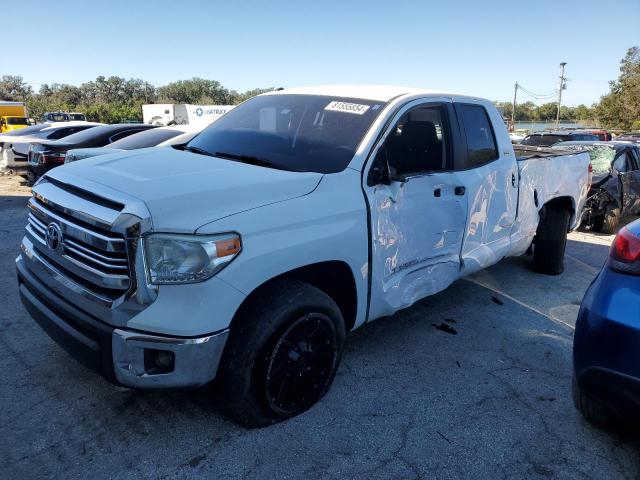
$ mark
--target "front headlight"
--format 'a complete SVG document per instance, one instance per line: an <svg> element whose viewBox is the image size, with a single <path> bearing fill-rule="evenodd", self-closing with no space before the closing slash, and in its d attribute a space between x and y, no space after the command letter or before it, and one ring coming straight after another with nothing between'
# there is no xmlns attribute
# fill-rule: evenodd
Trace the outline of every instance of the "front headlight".
<svg viewBox="0 0 640 480"><path fill-rule="evenodd" d="M241 250L241 243L240 236L233 233L218 235L204 236L169 234L153 234L145 237L144 242L145 255L148 279L153 284L174 284L199 282L209 279L219 271L238 255Z"/></svg>

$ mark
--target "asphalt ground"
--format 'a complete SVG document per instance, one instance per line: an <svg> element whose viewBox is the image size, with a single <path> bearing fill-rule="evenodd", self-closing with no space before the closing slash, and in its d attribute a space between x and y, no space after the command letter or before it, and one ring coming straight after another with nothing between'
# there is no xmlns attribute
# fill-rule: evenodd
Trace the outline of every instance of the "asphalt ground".
<svg viewBox="0 0 640 480"><path fill-rule="evenodd" d="M17 293L14 262L26 220L27 189L20 189L4 178L0 183L0 479L42 478L88 479L119 478L347 478L351 479L472 478L640 478L640 441L627 433L599 428L581 419L570 399L572 329L583 293L606 257L612 237L573 232L568 242L565 273L557 277L539 276L527 269L528 257L508 259L394 316L367 324L348 337L344 359L330 393L315 407L297 418L263 429L247 430L226 419L210 389L144 392L115 387L77 363L43 333L21 306Z"/></svg>

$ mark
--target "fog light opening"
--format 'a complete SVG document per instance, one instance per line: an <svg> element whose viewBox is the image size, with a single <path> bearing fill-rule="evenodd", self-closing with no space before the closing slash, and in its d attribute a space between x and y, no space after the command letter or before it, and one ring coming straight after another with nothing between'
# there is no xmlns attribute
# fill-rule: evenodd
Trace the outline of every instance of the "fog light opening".
<svg viewBox="0 0 640 480"><path fill-rule="evenodd" d="M175 355L172 351L149 349L144 349L144 356L145 372L150 375L172 373L175 368Z"/></svg>

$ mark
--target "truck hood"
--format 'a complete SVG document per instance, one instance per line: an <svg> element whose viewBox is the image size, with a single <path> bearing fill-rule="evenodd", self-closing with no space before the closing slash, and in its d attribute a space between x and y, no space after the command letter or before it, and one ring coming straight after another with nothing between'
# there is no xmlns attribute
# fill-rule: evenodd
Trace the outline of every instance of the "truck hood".
<svg viewBox="0 0 640 480"><path fill-rule="evenodd" d="M98 183L136 198L145 203L151 214L154 231L177 232L195 232L200 226L240 212L306 195L314 190L322 178L322 174L310 172L293 172L271 169L168 148L149 148L135 151L113 153L63 165L48 172L48 176L64 181L78 177L82 180Z"/></svg>

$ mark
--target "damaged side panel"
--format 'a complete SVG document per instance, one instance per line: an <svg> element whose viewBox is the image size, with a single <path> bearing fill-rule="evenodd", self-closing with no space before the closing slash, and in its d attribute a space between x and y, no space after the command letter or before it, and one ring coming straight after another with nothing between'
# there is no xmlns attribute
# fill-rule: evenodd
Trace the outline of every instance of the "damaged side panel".
<svg viewBox="0 0 640 480"><path fill-rule="evenodd" d="M372 237L372 287L370 316L374 318L391 314L399 309L407 307L426 296L443 290L459 277L460 264L459 255L466 218L466 201L454 193L453 175L445 173L414 177L403 183L394 181L391 185L379 185L373 188L370 197Z"/></svg>
<svg viewBox="0 0 640 480"><path fill-rule="evenodd" d="M523 254L531 244L536 232L539 220L539 211L549 202L560 197L572 199L573 206L573 213L570 223L570 230L577 228L581 219L579 214L583 209L590 183L590 176L586 173L589 163L589 157L587 153L574 154L543 157L536 157L518 161L520 179L517 218L512 229L511 238L511 246L509 256L515 256Z"/></svg>

